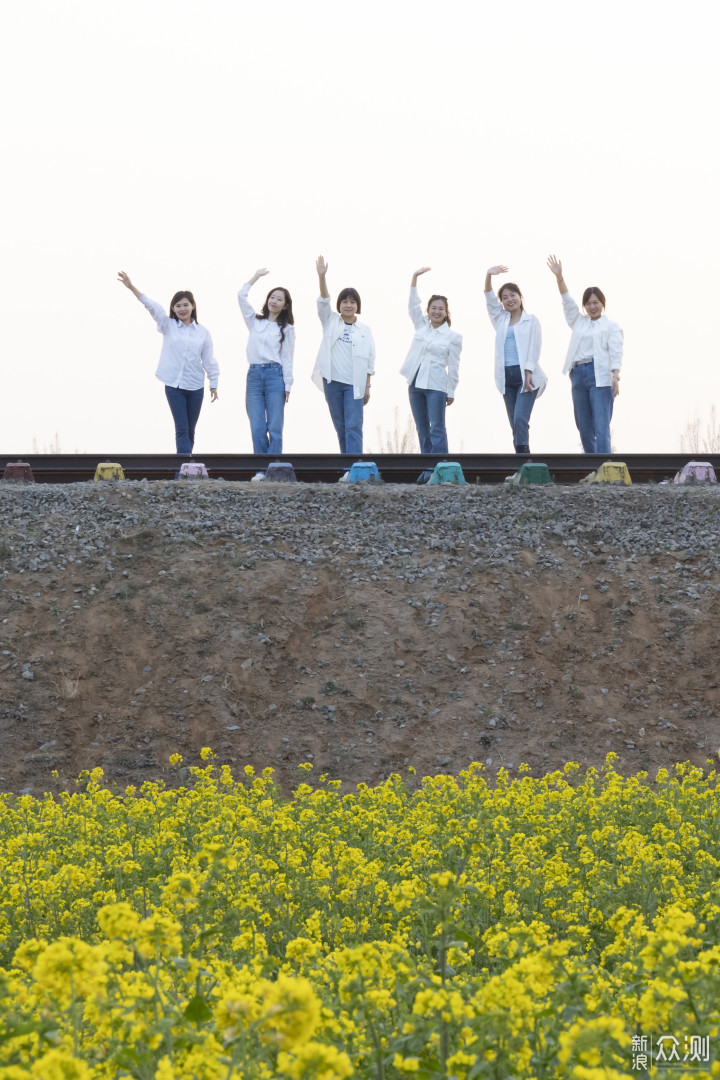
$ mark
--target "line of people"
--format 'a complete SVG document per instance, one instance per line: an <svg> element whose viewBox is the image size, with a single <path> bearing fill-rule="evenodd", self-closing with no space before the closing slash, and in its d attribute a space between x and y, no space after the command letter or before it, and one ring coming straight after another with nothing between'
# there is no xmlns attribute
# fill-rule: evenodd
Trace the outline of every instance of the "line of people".
<svg viewBox="0 0 720 1080"><path fill-rule="evenodd" d="M605 315L606 297L596 285L584 289L581 311L565 285L561 261L552 254L546 262L557 281L566 320L572 332L563 372L570 375L575 420L585 453L611 453L610 424L622 366L623 331ZM371 329L357 318L361 313L361 295L352 287L341 289L333 312L327 282L328 265L322 255L316 261L320 294L316 305L324 333L311 379L324 394L342 453L358 455L363 453L363 408L369 401L375 366L375 347ZM249 301L250 288L270 271L261 268L241 287L237 298L248 330L246 400L254 454L281 454L285 408L292 388L295 335L291 295L286 287L271 288L259 313ZM422 453L442 455L449 453L444 410L454 403L463 337L453 329L447 296L432 294L424 310L417 290L418 278L432 269L424 266L412 275L408 310L416 333L400 373L407 379L410 405ZM185 289L174 294L168 313L135 287L123 270L117 278L146 306L164 339L156 377L163 382L175 425L177 454L191 455L207 377L212 401L217 401L219 370L208 330L199 324L193 294ZM495 294L491 278L509 272L505 265L489 267L484 286L488 314L495 331L495 383L503 397L517 454L530 454L529 429L534 402L544 391L548 380L539 363L542 340L539 320L525 310L521 289L513 282L505 282Z"/></svg>

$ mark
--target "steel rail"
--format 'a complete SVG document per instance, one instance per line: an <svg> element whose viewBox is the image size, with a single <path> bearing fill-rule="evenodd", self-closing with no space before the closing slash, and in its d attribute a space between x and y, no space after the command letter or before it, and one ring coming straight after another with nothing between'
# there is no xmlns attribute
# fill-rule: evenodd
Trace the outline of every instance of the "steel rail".
<svg viewBox="0 0 720 1080"><path fill-rule="evenodd" d="M36 483L66 483L93 480L97 463L107 461L120 463L128 480L172 480L185 460L203 461L212 480L246 481L272 461L292 463L298 481L334 483L347 471L355 460L375 461L384 482L414 483L422 471L433 469L438 460L458 461L468 483L499 483L516 471L526 458L512 454L450 454L445 456L414 454L365 454L358 458L352 455L296 454L269 456L246 454L197 454L193 459L172 454L160 455L109 453L67 455L63 454L0 455L0 475L7 463L21 460L30 464ZM576 455L534 453L529 460L546 463L554 481L563 484L577 483L606 460L625 462L634 483L656 483L669 480L693 457L689 454L656 454ZM709 461L720 474L720 455L697 454L698 458Z"/></svg>

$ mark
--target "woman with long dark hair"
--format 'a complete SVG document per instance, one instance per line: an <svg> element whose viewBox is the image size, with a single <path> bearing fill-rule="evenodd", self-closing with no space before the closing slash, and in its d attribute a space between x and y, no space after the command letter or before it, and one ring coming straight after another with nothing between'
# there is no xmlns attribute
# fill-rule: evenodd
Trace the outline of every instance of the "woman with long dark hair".
<svg viewBox="0 0 720 1080"><path fill-rule="evenodd" d="M563 372L570 374L575 421L585 453L611 454L610 426L615 399L618 395L623 352L623 332L618 324L608 319L604 313L606 302L604 294L597 286L586 287L582 299L582 314L563 279L562 262L552 254L547 261L547 265L556 278L562 301L565 318L572 332Z"/></svg>
<svg viewBox="0 0 720 1080"><path fill-rule="evenodd" d="M408 380L410 405L423 454L448 454L448 443L446 425L446 408L452 405L459 378L459 364L462 347L462 336L451 329L451 319L447 297L436 293L431 296L424 315L417 289L417 278L432 268L424 267L414 273L411 280L409 312L415 331L411 346L400 373Z"/></svg>
<svg viewBox="0 0 720 1080"><path fill-rule="evenodd" d="M176 453L186 455L192 454L195 437L195 430L203 402L205 375L209 378L212 403L218 399L217 386L220 368L214 357L212 341L209 332L197 322L197 310L192 291L182 290L175 293L170 303L169 313L136 288L127 274L121 270L117 279L140 300L150 313L163 337L161 356L155 376L165 384L165 392L175 422Z"/></svg>
<svg viewBox="0 0 720 1080"><path fill-rule="evenodd" d="M504 282L496 295L492 287L492 276L508 272L507 266L498 265L488 269L485 280L485 296L489 317L496 331L495 354L495 380L497 388L503 396L512 432L515 453L529 454L529 421L535 401L545 389L547 379L539 364L541 344L541 329L538 319L525 311L522 293L516 283Z"/></svg>
<svg viewBox="0 0 720 1080"><path fill-rule="evenodd" d="M243 285L238 294L238 300L249 334L247 349L248 370L246 386L246 408L250 424L254 454L282 454L283 443L284 408L289 399L293 380L293 361L295 342L294 320L290 293L285 287L276 287L268 293L260 313L256 312L248 298L249 291L258 279L270 273L266 268L257 270L251 279ZM265 474L257 473L255 479L263 479Z"/></svg>

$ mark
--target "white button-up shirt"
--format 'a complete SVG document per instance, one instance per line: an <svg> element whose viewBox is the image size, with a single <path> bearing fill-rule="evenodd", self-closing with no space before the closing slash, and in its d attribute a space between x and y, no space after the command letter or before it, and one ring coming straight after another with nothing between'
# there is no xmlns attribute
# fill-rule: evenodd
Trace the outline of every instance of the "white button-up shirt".
<svg viewBox="0 0 720 1080"><path fill-rule="evenodd" d="M592 335L592 352L596 386L610 386L612 382L612 371L621 368L623 353L623 332L618 324L610 320L604 314L595 320L582 313L570 294L566 292L561 296L566 323L573 329L563 372L568 374L578 360L582 359L588 348L582 347L587 334Z"/></svg>
<svg viewBox="0 0 720 1080"><path fill-rule="evenodd" d="M311 379L319 389L323 390L323 380L332 381L332 353L335 342L342 338L346 324L339 314L332 311L330 298L320 296L317 301L318 315L323 326L323 337ZM363 398L366 391L367 377L374 374L375 346L370 328L365 324L356 320L353 324L352 343L353 399Z"/></svg>
<svg viewBox="0 0 720 1080"><path fill-rule="evenodd" d="M155 374L158 379L168 386L188 390L202 389L206 373L209 379L211 389L217 388L219 373L219 365L214 357L212 341L208 330L193 321L187 326L166 313L164 309L142 293L139 298L156 322L158 330L163 336L163 344L159 363Z"/></svg>
<svg viewBox="0 0 720 1080"><path fill-rule="evenodd" d="M451 329L446 322L434 329L428 317L422 313L422 308L417 289L410 288L409 313L416 331L408 354L400 373L406 377L409 385L414 381L417 388L443 391L450 397L454 397L459 378L459 363L462 346L462 336Z"/></svg>
<svg viewBox="0 0 720 1080"><path fill-rule="evenodd" d="M282 368L285 390L289 392L293 383L293 362L295 343L295 327L287 324L284 328L284 338L281 342L281 329L276 322L265 318L257 319L255 310L248 299L250 284L245 282L238 294L238 300L244 319L249 331L249 337L247 347L247 360L250 365L255 364L278 363Z"/></svg>
<svg viewBox="0 0 720 1080"><path fill-rule="evenodd" d="M539 363L542 338L540 324L536 317L522 310L520 320L513 326L523 380L526 371L530 371L533 388L538 389L538 397L543 393L548 380ZM490 319L496 330L495 355L495 380L497 388L501 394L505 394L505 373L504 348L511 317L510 312L506 311L497 297L493 289L484 294Z"/></svg>

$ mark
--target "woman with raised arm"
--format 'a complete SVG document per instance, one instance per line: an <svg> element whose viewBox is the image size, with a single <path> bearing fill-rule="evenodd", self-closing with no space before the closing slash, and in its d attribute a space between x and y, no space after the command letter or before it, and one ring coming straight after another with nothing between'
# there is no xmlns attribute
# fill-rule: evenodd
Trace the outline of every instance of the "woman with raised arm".
<svg viewBox="0 0 720 1080"><path fill-rule="evenodd" d="M369 402L371 377L374 373L375 347L370 328L356 319L361 312L361 295L353 288L345 288L339 293L336 304L337 313L332 312L326 278L328 265L320 255L316 262L320 291L317 303L318 313L323 327L323 338L312 375L313 382L324 392L338 440L341 454L361 454L363 442L363 407Z"/></svg>
<svg viewBox="0 0 720 1080"><path fill-rule="evenodd" d="M416 332L401 371L408 381L410 405L423 454L448 454L448 443L446 425L446 407L452 405L459 378L459 364L462 347L462 336L451 329L451 320L447 297L437 294L431 296L424 315L417 289L417 278L429 271L431 267L422 267L412 275L408 310Z"/></svg>
<svg viewBox="0 0 720 1080"><path fill-rule="evenodd" d="M247 348L248 371L246 386L246 409L250 423L254 454L281 454L285 405L289 400L293 379L293 361L295 342L294 320L290 293L285 287L277 287L268 292L260 314L256 313L248 298L249 291L258 279L270 273L262 267L242 287L238 294L238 301L249 332ZM259 471L253 479L262 480L266 475Z"/></svg>
<svg viewBox="0 0 720 1080"><path fill-rule="evenodd" d="M623 352L623 332L618 324L609 320L604 313L606 303L604 293L596 286L586 288L582 299L583 315L571 296L563 277L562 264L554 254L547 259L547 266L555 276L562 299L564 314L572 333L563 372L570 374L575 420L585 453L611 454L610 422L612 417L614 401L618 394Z"/></svg>
<svg viewBox="0 0 720 1080"><path fill-rule="evenodd" d="M498 265L487 269L485 281L485 296L489 317L496 331L495 350L495 380L497 388L503 396L513 436L515 452L519 454L529 454L529 421L535 401L544 391L548 379L539 364L542 337L539 320L525 311L523 297L517 284L507 282L502 285L497 296L492 288L492 277L509 271L506 266Z"/></svg>
<svg viewBox="0 0 720 1080"><path fill-rule="evenodd" d="M164 337L156 377L165 384L165 391L175 424L176 450L178 454L190 455L193 450L196 426L203 402L205 374L209 378L212 403L218 399L217 387L219 375L219 365L214 357L212 341L209 332L197 323L197 311L193 294L186 290L176 292L170 303L169 315L158 304L139 291L125 272L121 271L117 277L145 306L157 324L157 329Z"/></svg>

